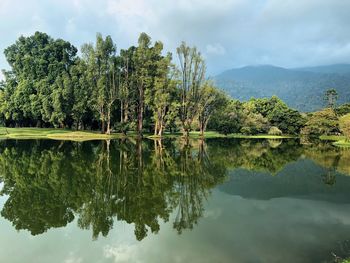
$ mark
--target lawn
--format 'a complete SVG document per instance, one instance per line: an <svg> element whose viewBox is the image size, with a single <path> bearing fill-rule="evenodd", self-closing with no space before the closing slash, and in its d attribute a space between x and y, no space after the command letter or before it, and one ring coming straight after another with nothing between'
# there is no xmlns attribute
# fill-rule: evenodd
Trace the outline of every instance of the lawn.
<svg viewBox="0 0 350 263"><path fill-rule="evenodd" d="M65 129L43 128L6 128L0 127L0 138L25 139L47 139L70 140L90 140L109 139L122 137L122 134L115 134L111 135L101 134L97 132L89 131L76 131Z"/></svg>

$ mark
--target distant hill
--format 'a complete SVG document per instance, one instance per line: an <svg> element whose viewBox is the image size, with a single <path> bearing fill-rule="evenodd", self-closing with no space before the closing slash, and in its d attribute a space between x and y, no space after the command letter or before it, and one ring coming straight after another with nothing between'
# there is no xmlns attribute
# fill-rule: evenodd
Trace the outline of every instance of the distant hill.
<svg viewBox="0 0 350 263"><path fill-rule="evenodd" d="M240 196L247 199L266 200L283 197L316 200L320 200L337 203L350 203L350 192L348 191L350 184L350 177L334 171L336 178L336 183L331 187L322 181L322 175L328 174L330 171L322 167L309 159L300 159L295 162L290 163L286 166L274 176L267 173L257 172L246 170L241 168L231 171L228 180L225 184L220 186L220 190L228 194Z"/></svg>
<svg viewBox="0 0 350 263"><path fill-rule="evenodd" d="M258 98L276 95L286 102L290 107L307 112L317 110L324 106L323 95L326 90L330 88L334 88L338 91L339 97L338 103L341 104L346 102L350 102L350 64L337 64L333 65L299 68L289 69L270 65L250 66L228 70L218 75L214 79L216 84L234 98L242 100L248 100L253 97Z"/></svg>

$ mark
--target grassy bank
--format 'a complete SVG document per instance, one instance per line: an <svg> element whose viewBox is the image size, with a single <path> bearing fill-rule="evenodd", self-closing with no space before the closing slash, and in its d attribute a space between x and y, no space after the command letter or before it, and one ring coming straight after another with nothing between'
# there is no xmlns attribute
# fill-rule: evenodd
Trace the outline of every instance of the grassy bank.
<svg viewBox="0 0 350 263"><path fill-rule="evenodd" d="M19 139L46 139L69 140L74 140L78 141L83 140L91 140L108 139L119 138L123 136L120 134L113 134L111 135L101 134L97 132L89 131L76 131L64 129L42 128L0 128L0 138Z"/></svg>
<svg viewBox="0 0 350 263"><path fill-rule="evenodd" d="M0 127L0 139L6 139L4 138L13 139L45 139L68 140L80 141L89 140L100 140L121 138L125 136L120 133L114 133L110 135L102 134L97 131L76 131L65 129L43 128L6 128ZM224 135L214 131L208 131L204 133L204 138L233 138L256 139L277 139L294 138L293 136L289 136L259 135L250 135L234 134ZM177 132L175 133L165 133L162 138L177 138L182 136L182 133ZM190 133L190 137L195 139L202 138L201 134L195 131ZM154 136L150 134L144 134L145 138L150 138L155 139L160 137ZM128 137L134 137L138 135L134 132L128 133Z"/></svg>
<svg viewBox="0 0 350 263"><path fill-rule="evenodd" d="M285 135L270 135L266 134L252 135L234 134L230 134L226 136L230 138L235 138L252 139L288 139L297 138L297 136Z"/></svg>

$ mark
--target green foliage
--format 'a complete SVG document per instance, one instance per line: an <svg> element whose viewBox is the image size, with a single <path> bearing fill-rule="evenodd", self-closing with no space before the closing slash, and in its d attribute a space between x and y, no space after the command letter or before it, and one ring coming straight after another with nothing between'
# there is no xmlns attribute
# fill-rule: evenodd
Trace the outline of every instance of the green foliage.
<svg viewBox="0 0 350 263"><path fill-rule="evenodd" d="M215 112L220 111L222 107L226 102L228 99L225 94L221 91L217 90L212 82L208 81L206 81L203 87L200 92L200 99L198 107L198 115L199 129L201 134L203 135L207 127L208 122L210 118Z"/></svg>
<svg viewBox="0 0 350 263"><path fill-rule="evenodd" d="M338 118L335 113L335 111L331 108L326 108L326 109L316 112L308 116L308 120L305 125L301 132L302 135L316 136L325 135L330 135L338 132L339 131L338 126Z"/></svg>
<svg viewBox="0 0 350 263"><path fill-rule="evenodd" d="M216 130L221 133L226 135L233 133L238 133L240 130L242 125L241 121L242 117L241 106L242 108L241 102L237 101L226 99L218 109L217 111L213 113L212 117L209 119L208 126L209 129Z"/></svg>
<svg viewBox="0 0 350 263"><path fill-rule="evenodd" d="M241 132L245 134L250 134L267 133L271 126L276 126L285 134L295 135L299 133L305 122L305 120L298 111L288 108L287 105L274 95L272 98L252 99L243 103L234 102L231 106L225 106L223 110L213 117L217 119L215 124L215 120L209 124L211 129L226 130L225 133L229 131L232 132ZM220 127L226 127L223 129Z"/></svg>
<svg viewBox="0 0 350 263"><path fill-rule="evenodd" d="M180 112L179 117L182 124L182 129L184 133L187 137L192 127L191 126L194 119L198 113L199 107L200 98L201 90L205 75L205 63L199 51L197 51L196 47L190 47L183 41L180 46L177 48L177 52L180 64L180 79L182 80L180 83Z"/></svg>
<svg viewBox="0 0 350 263"><path fill-rule="evenodd" d="M243 110L244 118L241 130L240 128L241 133L249 135L253 134L251 135L262 133L266 133L268 129L268 120L262 115L263 114L250 112L247 108Z"/></svg>
<svg viewBox="0 0 350 263"><path fill-rule="evenodd" d="M73 65L76 58L77 49L68 42L60 39L55 40L44 33L36 32L33 36L27 37L22 36L12 45L5 49L4 54L13 71L5 73L6 83L3 90L6 103L1 110L5 117L5 122L17 125L37 125L37 121L50 122L56 126L63 126L69 122L67 119L67 109L71 107L70 92L66 78L70 68Z"/></svg>
<svg viewBox="0 0 350 263"><path fill-rule="evenodd" d="M338 116L342 116L347 114L350 113L350 103L346 103L346 104L341 105L335 109L336 113Z"/></svg>
<svg viewBox="0 0 350 263"><path fill-rule="evenodd" d="M339 118L339 126L342 133L346 136L347 140L349 140L350 138L350 113L347 114Z"/></svg>
<svg viewBox="0 0 350 263"><path fill-rule="evenodd" d="M282 135L282 131L277 127L274 126L270 127L270 128L268 132L269 135Z"/></svg>

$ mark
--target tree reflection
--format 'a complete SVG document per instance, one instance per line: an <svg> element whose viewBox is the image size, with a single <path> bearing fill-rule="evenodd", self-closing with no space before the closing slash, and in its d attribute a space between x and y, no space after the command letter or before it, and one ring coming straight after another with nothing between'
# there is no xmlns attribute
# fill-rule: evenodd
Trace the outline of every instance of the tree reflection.
<svg viewBox="0 0 350 263"><path fill-rule="evenodd" d="M309 146L302 146L292 139L286 142L237 140L193 140L141 140L126 139L120 140L93 142L64 142L41 140L20 141L8 140L0 142L0 177L3 182L2 195L9 196L1 212L2 216L13 223L17 230L26 229L33 235L41 234L51 228L63 227L77 218L78 226L83 229L91 229L94 240L100 235L106 236L112 228L115 220L124 221L135 226L135 235L138 240L145 238L149 231L156 234L160 229L160 221L166 222L173 218L173 228L180 233L195 226L203 215L205 200L209 197L211 189L225 180L229 170L239 167L250 170L268 172L274 175L287 164L297 160L302 156L307 156L322 164L322 153L327 152L328 156L335 156L332 162L327 161L324 166L335 172L348 156L346 152L332 153L320 147L316 149ZM322 178L326 184L335 184L335 177L326 175Z"/></svg>

